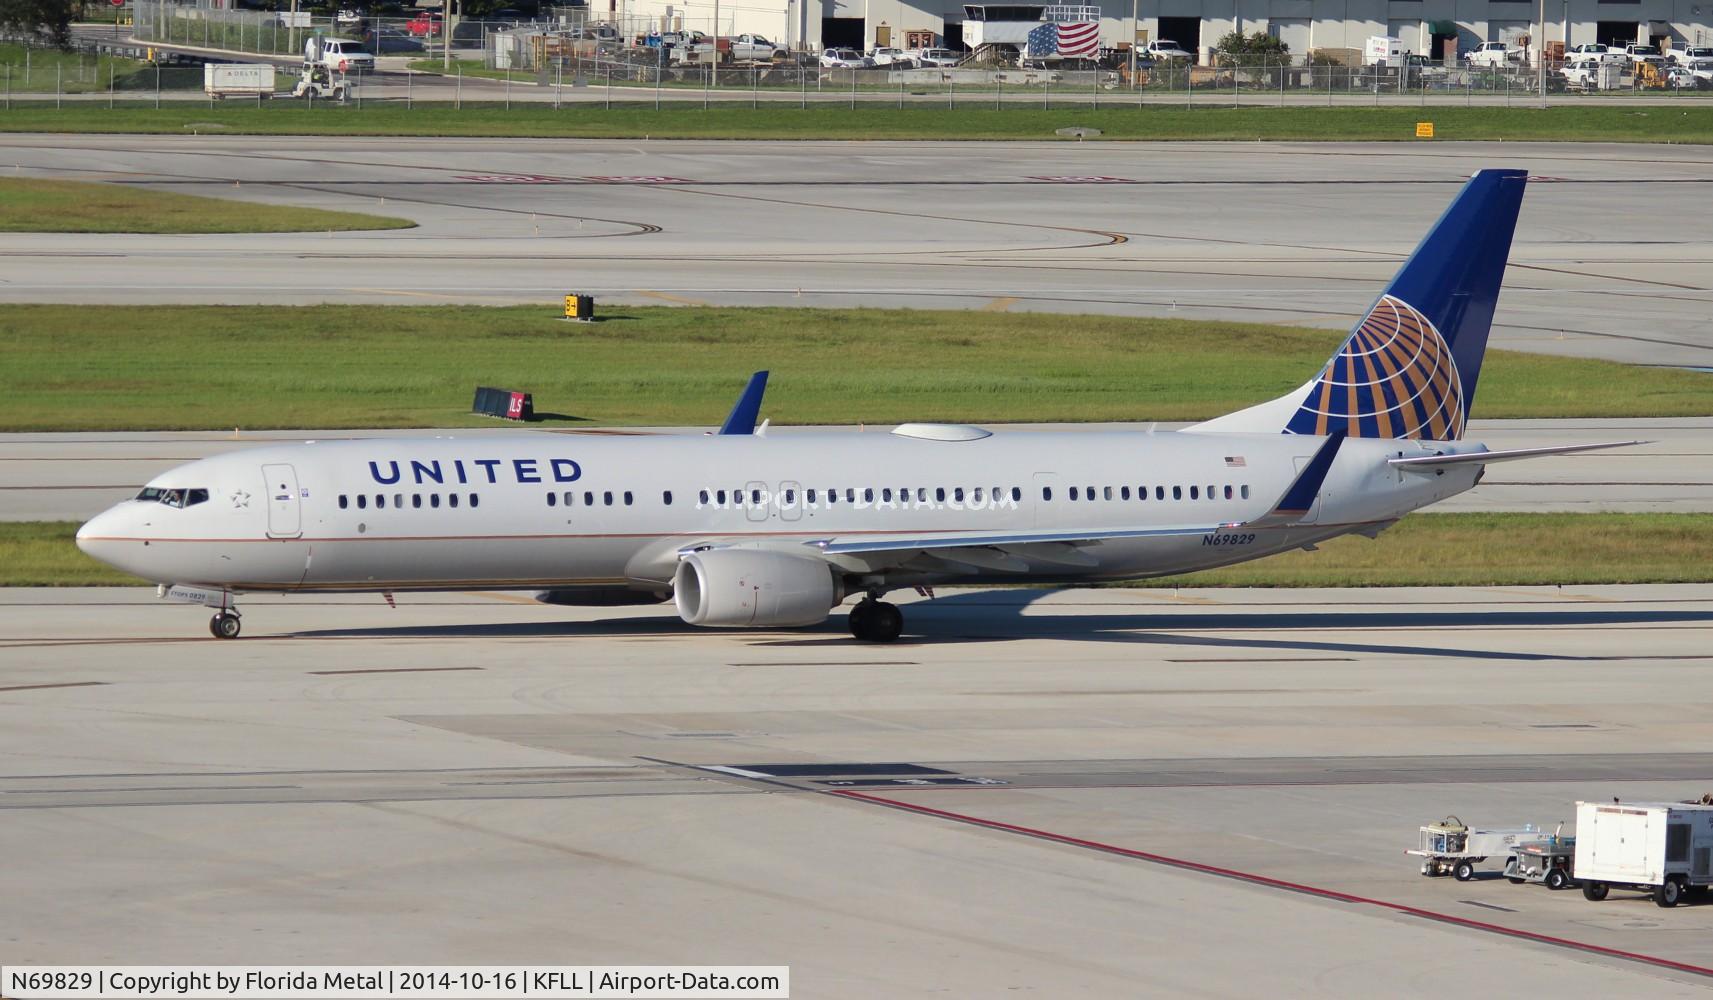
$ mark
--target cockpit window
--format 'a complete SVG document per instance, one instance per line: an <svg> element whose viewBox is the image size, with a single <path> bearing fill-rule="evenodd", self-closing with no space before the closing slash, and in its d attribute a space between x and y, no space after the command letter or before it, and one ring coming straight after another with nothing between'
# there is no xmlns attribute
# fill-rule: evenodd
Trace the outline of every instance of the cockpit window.
<svg viewBox="0 0 1713 1000"><path fill-rule="evenodd" d="M142 489L134 499L144 502L157 502L173 508L182 508L192 506L206 502L209 498L208 490L204 488L161 488L150 487Z"/></svg>

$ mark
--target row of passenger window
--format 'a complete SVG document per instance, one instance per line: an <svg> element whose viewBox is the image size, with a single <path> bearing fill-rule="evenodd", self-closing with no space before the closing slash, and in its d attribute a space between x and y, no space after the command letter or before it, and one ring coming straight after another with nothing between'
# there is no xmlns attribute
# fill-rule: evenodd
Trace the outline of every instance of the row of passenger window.
<svg viewBox="0 0 1713 1000"><path fill-rule="evenodd" d="M390 507L403 510L407 505L405 494L397 493L390 495L382 493L372 494L372 504L375 509L386 509ZM414 493L409 495L408 506L414 509L428 508L437 509L442 506L442 495L437 493L424 494ZM354 494L354 504L357 509L368 509L371 504L371 494ZM444 496L445 506L456 509L460 506L460 494L450 493ZM336 500L341 510L349 508L353 502L353 497L341 493ZM479 508L479 494L471 493L467 495L467 507Z"/></svg>
<svg viewBox="0 0 1713 1000"><path fill-rule="evenodd" d="M565 491L561 493L549 492L546 496L546 504L550 507L561 505L569 508L577 504L578 491ZM581 494L581 506L591 507L597 505L597 492L584 490ZM615 493L611 491L601 491L599 495L601 506L615 506ZM623 506L632 506L635 500L631 491L623 491L620 495ZM664 491L662 495L664 505L670 506L672 502L672 495L670 491Z"/></svg>
<svg viewBox="0 0 1713 1000"><path fill-rule="evenodd" d="M1073 485L1067 492L1070 501L1118 500L1131 501L1132 489L1128 486L1107 486L1099 488L1088 486L1081 489ZM1203 499L1214 500L1221 498L1221 487L1211 484L1203 488L1196 485L1187 486L1188 499L1193 500ZM1166 500L1168 488L1173 501L1185 499L1186 487L1176 485L1171 487L1157 486L1152 487L1154 500ZM1222 488L1223 500L1249 499L1250 489L1248 485L1233 486L1228 484ZM1137 486L1135 490L1135 500L1146 501L1149 497L1149 486ZM1052 501L1052 488L1044 487L1042 491L1044 501Z"/></svg>
<svg viewBox="0 0 1713 1000"><path fill-rule="evenodd" d="M985 488L939 487L932 489L933 502L971 503L979 505L989 503L1003 503L1008 495L1012 502L1022 501L1021 488L1013 487L1008 491L1001 487ZM884 488L861 488L860 502L868 504L879 503L929 503L930 487L897 488ZM823 490L811 488L803 491L802 499L809 507L824 504L829 507L841 502L841 492L838 488ZM729 498L731 504L760 506L769 496L768 491L751 488L730 491ZM728 490L704 490L698 493L698 506L727 506ZM798 503L798 489L786 488L779 492L780 503L789 506ZM843 488L842 502L853 505L859 502L858 488Z"/></svg>
<svg viewBox="0 0 1713 1000"><path fill-rule="evenodd" d="M808 506L846 504L867 503L929 503L930 488L882 488L806 489L801 498ZM932 489L933 503L976 504L1021 502L1022 488L940 487ZM1166 499L1183 500L1187 494L1189 500L1250 499L1249 485L1209 485L1205 486L1152 486L1153 499L1162 501ZM546 493L546 506L595 506L634 505L633 492L562 491ZM696 506L760 506L769 500L770 490L754 489L699 490ZM1067 490L1069 501L1132 500L1132 486L1071 487ZM793 507L799 500L797 488L786 488L778 494L779 503ZM1133 497L1141 502L1149 499L1150 486L1136 486ZM1053 487L1042 487L1041 500L1053 501ZM672 491L662 491L662 505L672 506Z"/></svg>

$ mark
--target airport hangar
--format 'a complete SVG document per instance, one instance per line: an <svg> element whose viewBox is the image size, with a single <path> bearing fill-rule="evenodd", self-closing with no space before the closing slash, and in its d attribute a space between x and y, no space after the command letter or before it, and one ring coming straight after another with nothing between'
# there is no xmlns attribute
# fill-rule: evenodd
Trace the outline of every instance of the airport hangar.
<svg viewBox="0 0 1713 1000"><path fill-rule="evenodd" d="M1229 31L1263 32L1282 39L1296 58L1317 50L1360 52L1369 35L1397 36L1407 51L1444 56L1446 41L1454 42L1452 55L1486 41L1518 41L1521 35L1533 38L1542 7L1536 0L1336 0L1151 0L1147 3L1107 0L1086 5L968 4L951 0L726 0L718 5L720 34L757 32L795 48L970 47L965 23L978 18L994 21L1077 21L1099 17L1102 48L1117 48L1133 33L1138 43L1170 38L1206 62L1209 50ZM1713 0L1553 0L1545 4L1547 44L1652 42L1663 48L1713 44ZM706 30L715 20L716 0L595 0L592 16Z"/></svg>

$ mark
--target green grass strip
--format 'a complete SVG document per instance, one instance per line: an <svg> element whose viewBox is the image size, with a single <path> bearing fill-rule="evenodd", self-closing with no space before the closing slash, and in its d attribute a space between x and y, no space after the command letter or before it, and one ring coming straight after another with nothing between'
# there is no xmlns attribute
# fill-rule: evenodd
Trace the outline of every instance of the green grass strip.
<svg viewBox="0 0 1713 1000"><path fill-rule="evenodd" d="M1331 540L1314 552L1295 551L1232 567L1141 582L1142 586L1235 587L1511 586L1713 582L1713 514L1427 514L1410 516L1374 540L1352 536ZM77 521L0 523L0 586L56 586L139 585L145 582L93 561L74 546Z"/></svg>
<svg viewBox="0 0 1713 1000"><path fill-rule="evenodd" d="M1689 583L1713 582L1713 514L1425 513L1408 516L1374 540L1348 535L1321 544L1316 552L1298 550L1240 565L1144 582L1143 586L1254 587L1491 586Z"/></svg>
<svg viewBox="0 0 1713 1000"><path fill-rule="evenodd" d="M466 100L462 110L443 104L339 106L280 100L259 107L230 101L219 106L167 101L159 110L146 103L53 106L14 99L12 109L0 117L0 131L28 132L619 138L981 140L1054 140L1056 129L1077 125L1101 129L1102 140L1457 141L1580 141L1713 144L1713 108L1698 102L1684 106L1619 103L1548 108L1440 107L1187 107L1156 103L1142 108L1110 95L1094 110L1086 94L1057 96L1053 107L991 107L992 94L966 95L962 103L896 107L883 99L853 108L838 103L800 107L788 100L754 109L741 102L703 108L699 101L625 104L576 103L557 110L548 105L515 103L511 108ZM1434 121L1437 139L1416 140L1415 122ZM500 96L486 85L479 96L466 89L465 98Z"/></svg>
<svg viewBox="0 0 1713 1000"><path fill-rule="evenodd" d="M531 307L321 305L298 307L16 305L0 307L0 431L424 427L493 425L468 413L475 386L490 385L534 392L536 409L560 424L718 425L751 371L774 372L764 414L778 424L843 424L900 422L1163 421L1203 419L1282 395L1314 376L1345 336L1336 331L1187 320L956 311L754 308L600 307L605 319L589 325L564 322L557 303ZM1713 378L1704 373L1491 350L1473 410L1475 417L1625 417L1713 415Z"/></svg>
<svg viewBox="0 0 1713 1000"><path fill-rule="evenodd" d="M200 234L373 230L411 228L416 224L409 220L355 213L244 202L105 184L19 178L0 178L0 232Z"/></svg>

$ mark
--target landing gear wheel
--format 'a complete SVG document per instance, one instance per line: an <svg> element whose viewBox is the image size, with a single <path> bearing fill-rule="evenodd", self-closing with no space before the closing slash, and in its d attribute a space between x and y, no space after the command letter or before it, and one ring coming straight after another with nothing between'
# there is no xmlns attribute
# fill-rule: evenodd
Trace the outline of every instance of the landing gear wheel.
<svg viewBox="0 0 1713 1000"><path fill-rule="evenodd" d="M1603 900L1608 896L1609 886L1604 882L1589 882L1582 885L1582 892L1586 900L1598 902Z"/></svg>
<svg viewBox="0 0 1713 1000"><path fill-rule="evenodd" d="M210 620L210 631L214 637L222 639L235 639L241 632L241 622L238 616L230 612L221 612L214 615Z"/></svg>
<svg viewBox="0 0 1713 1000"><path fill-rule="evenodd" d="M1683 892L1683 885L1676 880L1669 878L1658 887L1653 894L1655 904L1662 908L1668 908L1675 907L1681 899Z"/></svg>
<svg viewBox="0 0 1713 1000"><path fill-rule="evenodd" d="M1553 869L1547 873L1544 880L1546 887L1552 890L1560 890L1568 887L1570 882L1568 875L1561 869Z"/></svg>
<svg viewBox="0 0 1713 1000"><path fill-rule="evenodd" d="M901 635L903 624L902 613L895 605L870 598L859 602L850 612L848 622L852 635L857 639L870 642L892 642Z"/></svg>
<svg viewBox="0 0 1713 1000"><path fill-rule="evenodd" d="M1474 865L1471 861L1465 860L1457 863L1453 869L1453 876L1457 881L1464 882L1472 880L1475 872Z"/></svg>

